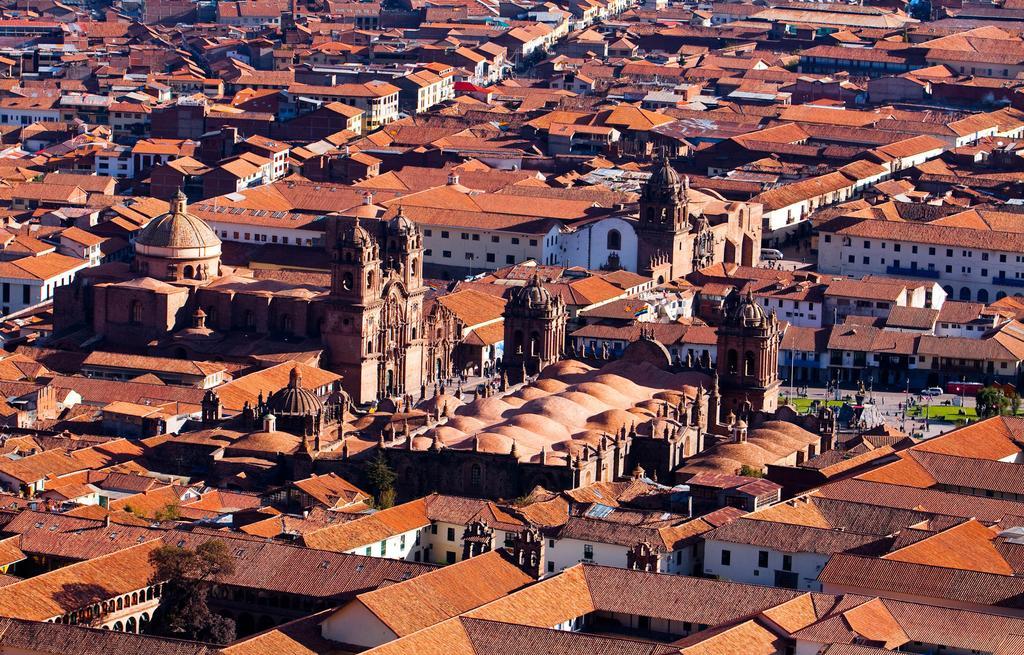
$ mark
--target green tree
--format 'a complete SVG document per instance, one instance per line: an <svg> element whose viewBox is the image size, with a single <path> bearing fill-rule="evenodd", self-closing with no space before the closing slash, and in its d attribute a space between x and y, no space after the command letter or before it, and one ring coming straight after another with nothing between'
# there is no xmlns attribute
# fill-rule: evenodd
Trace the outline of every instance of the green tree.
<svg viewBox="0 0 1024 655"><path fill-rule="evenodd" d="M1015 416L1018 414L1021 406L1021 399L1019 394L1015 393L1009 398L1010 409L1010 413Z"/></svg>
<svg viewBox="0 0 1024 655"><path fill-rule="evenodd" d="M171 503L156 511L154 515L155 520L160 521L175 521L179 520L181 516L180 511L180 505L177 503Z"/></svg>
<svg viewBox="0 0 1024 655"><path fill-rule="evenodd" d="M979 418L986 418L999 415L1006 413L1010 406L1010 401L1000 387L988 386L978 390L976 397L976 412Z"/></svg>
<svg viewBox="0 0 1024 655"><path fill-rule="evenodd" d="M365 469L367 480L375 496L377 507L383 509L394 504L395 498L394 483L398 476L390 467L384 453L378 449L376 457L368 462Z"/></svg>
<svg viewBox="0 0 1024 655"><path fill-rule="evenodd" d="M162 546L151 553L149 559L155 570L150 580L151 584L164 583L161 603L150 625L155 633L163 636L222 644L235 640L235 622L211 612L208 603L209 588L218 580L234 572L234 562L224 542L214 539L201 544L193 550L170 545Z"/></svg>
<svg viewBox="0 0 1024 655"><path fill-rule="evenodd" d="M764 474L762 470L758 468L745 464L740 468L740 475L742 476L758 478L763 478Z"/></svg>

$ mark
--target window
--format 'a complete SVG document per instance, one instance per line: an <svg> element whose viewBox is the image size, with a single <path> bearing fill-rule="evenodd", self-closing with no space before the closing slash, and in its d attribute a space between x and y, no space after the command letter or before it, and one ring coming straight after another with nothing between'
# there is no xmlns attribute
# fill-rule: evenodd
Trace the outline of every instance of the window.
<svg viewBox="0 0 1024 655"><path fill-rule="evenodd" d="M761 568L767 568L769 565L769 555L768 551L762 551L764 550L758 552L758 566Z"/></svg>
<svg viewBox="0 0 1024 655"><path fill-rule="evenodd" d="M461 239L464 240L469 240L469 234L464 232L462 233L461 234Z"/></svg>
<svg viewBox="0 0 1024 655"><path fill-rule="evenodd" d="M831 235L825 235L824 239L826 243L831 243L832 239Z"/></svg>
<svg viewBox="0 0 1024 655"><path fill-rule="evenodd" d="M723 549L721 553L721 566L730 566L731 562L731 550Z"/></svg>
<svg viewBox="0 0 1024 655"><path fill-rule="evenodd" d="M449 232L447 231L442 231L441 233L441 237L442 239L446 239L449 238Z"/></svg>
<svg viewBox="0 0 1024 655"><path fill-rule="evenodd" d="M948 257L952 257L953 255L953 250L951 249L947 249L946 252L946 256Z"/></svg>
<svg viewBox="0 0 1024 655"><path fill-rule="evenodd" d="M486 262L492 263L495 262L495 254L493 253L486 253L485 260L486 258Z"/></svg>
<svg viewBox="0 0 1024 655"><path fill-rule="evenodd" d="M451 251L445 250L443 251L442 252L442 257L445 258L451 258Z"/></svg>
<svg viewBox="0 0 1024 655"><path fill-rule="evenodd" d="M585 560L592 561L593 559L593 546L590 544L585 544L583 550L583 557Z"/></svg>
<svg viewBox="0 0 1024 655"><path fill-rule="evenodd" d="M456 555L454 551L446 551L446 564L454 564L456 561Z"/></svg>
<svg viewBox="0 0 1024 655"><path fill-rule="evenodd" d="M470 485L474 487L478 487L481 485L482 473L481 467L477 464L474 464L471 469L470 480Z"/></svg>
<svg viewBox="0 0 1024 655"><path fill-rule="evenodd" d="M546 565L547 569L547 572L552 573L550 572L554 572L554 562L550 561L548 561Z"/></svg>
<svg viewBox="0 0 1024 655"><path fill-rule="evenodd" d="M480 235L478 234L472 234L471 237L472 237L472 241L479 241L480 239Z"/></svg>
<svg viewBox="0 0 1024 655"><path fill-rule="evenodd" d="M608 232L607 237L607 250L621 250L621 233L617 230L613 229Z"/></svg>
<svg viewBox="0 0 1024 655"><path fill-rule="evenodd" d="M512 255L507 255L506 258L506 264L509 265L514 265L516 262L515 257Z"/></svg>
<svg viewBox="0 0 1024 655"><path fill-rule="evenodd" d="M945 272L948 273L952 273L952 266L950 265L946 265L945 268Z"/></svg>
<svg viewBox="0 0 1024 655"><path fill-rule="evenodd" d="M141 302L137 301L132 301L130 308L130 323L138 325L143 323L143 310Z"/></svg>
<svg viewBox="0 0 1024 655"><path fill-rule="evenodd" d="M848 263L852 264L855 263L855 256L851 255L849 255L848 258Z"/></svg>
<svg viewBox="0 0 1024 655"><path fill-rule="evenodd" d="M520 243L520 239L516 237L511 238L511 242L513 245L517 245Z"/></svg>
<svg viewBox="0 0 1024 655"><path fill-rule="evenodd" d="M436 535L438 532L437 525L435 524L431 524L430 529L432 535Z"/></svg>
<svg viewBox="0 0 1024 655"><path fill-rule="evenodd" d="M537 242L538 243L536 239L530 239L529 241L529 245L532 246L537 246Z"/></svg>
<svg viewBox="0 0 1024 655"><path fill-rule="evenodd" d="M447 527L447 532L446 537L448 541L455 541L455 529L451 527L449 527L448 529Z"/></svg>
<svg viewBox="0 0 1024 655"><path fill-rule="evenodd" d="M999 259L999 260L1001 263L1005 263L1006 261L1006 255L1004 254L1000 254Z"/></svg>
<svg viewBox="0 0 1024 655"><path fill-rule="evenodd" d="M871 242L866 240L862 243L864 243L864 249L870 249L871 247Z"/></svg>
<svg viewBox="0 0 1024 655"><path fill-rule="evenodd" d="M500 237L496 235L493 235L491 238L491 242L494 243L500 243Z"/></svg>
<svg viewBox="0 0 1024 655"><path fill-rule="evenodd" d="M783 570L788 571L792 571L792 555L783 555L783 562L782 566Z"/></svg>
<svg viewBox="0 0 1024 655"><path fill-rule="evenodd" d="M30 304L31 300L30 299L30 285L24 284L22 287L22 303L26 305Z"/></svg>
<svg viewBox="0 0 1024 655"><path fill-rule="evenodd" d="M863 256L863 264L865 265L869 265L870 263L870 258L865 256L864 258Z"/></svg>
<svg viewBox="0 0 1024 655"><path fill-rule="evenodd" d="M424 235L425 237L429 237L432 236L432 230L430 229L425 229L424 231Z"/></svg>

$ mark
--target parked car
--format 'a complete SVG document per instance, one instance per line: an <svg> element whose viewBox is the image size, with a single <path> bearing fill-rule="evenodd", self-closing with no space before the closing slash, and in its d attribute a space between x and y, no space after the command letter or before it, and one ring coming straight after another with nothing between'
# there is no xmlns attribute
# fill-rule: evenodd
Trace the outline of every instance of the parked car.
<svg viewBox="0 0 1024 655"><path fill-rule="evenodd" d="M946 392L940 387L929 387L921 390L919 395L932 397L941 395Z"/></svg>
<svg viewBox="0 0 1024 655"><path fill-rule="evenodd" d="M776 249L761 249L761 260L781 260L785 258L782 252Z"/></svg>

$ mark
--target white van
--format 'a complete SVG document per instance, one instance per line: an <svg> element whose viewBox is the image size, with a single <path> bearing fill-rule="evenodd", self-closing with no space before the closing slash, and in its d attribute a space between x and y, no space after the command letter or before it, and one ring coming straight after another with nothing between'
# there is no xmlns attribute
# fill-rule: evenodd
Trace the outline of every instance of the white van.
<svg viewBox="0 0 1024 655"><path fill-rule="evenodd" d="M761 251L761 260L781 260L785 258L782 252L776 249L767 249L763 248Z"/></svg>

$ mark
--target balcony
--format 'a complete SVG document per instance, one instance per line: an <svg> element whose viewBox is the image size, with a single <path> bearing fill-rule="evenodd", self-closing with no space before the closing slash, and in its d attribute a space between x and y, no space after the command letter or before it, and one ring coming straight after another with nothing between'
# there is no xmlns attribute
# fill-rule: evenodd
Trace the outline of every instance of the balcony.
<svg viewBox="0 0 1024 655"><path fill-rule="evenodd" d="M913 267L909 268L893 266L887 266L886 270L886 274L901 277L916 277L932 279L937 279L941 276L939 270L924 269Z"/></svg>
<svg viewBox="0 0 1024 655"><path fill-rule="evenodd" d="M992 277L992 283L998 285L1008 286L1015 287L1024 287L1024 279L1017 279L1000 276Z"/></svg>

